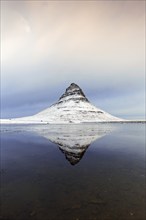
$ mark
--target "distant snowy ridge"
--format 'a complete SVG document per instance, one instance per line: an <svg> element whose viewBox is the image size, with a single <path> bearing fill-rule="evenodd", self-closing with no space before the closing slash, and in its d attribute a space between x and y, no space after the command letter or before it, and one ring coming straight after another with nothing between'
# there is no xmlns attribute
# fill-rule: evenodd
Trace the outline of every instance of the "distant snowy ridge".
<svg viewBox="0 0 146 220"><path fill-rule="evenodd" d="M91 104L79 86L74 83L72 83L66 90L65 92L59 99L55 104L33 116L19 118L11 119L1 119L0 123L14 123L25 124L30 123L34 124L34 123L38 124L42 123L42 124L46 123L53 124L58 124L79 123L83 123L104 122L119 122L124 120L117 117L115 117L108 113L98 108Z"/></svg>

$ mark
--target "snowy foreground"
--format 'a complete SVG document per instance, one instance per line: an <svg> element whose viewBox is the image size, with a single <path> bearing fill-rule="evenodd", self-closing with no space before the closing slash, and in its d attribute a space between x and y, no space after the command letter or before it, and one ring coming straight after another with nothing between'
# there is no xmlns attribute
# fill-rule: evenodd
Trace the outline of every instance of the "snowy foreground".
<svg viewBox="0 0 146 220"><path fill-rule="evenodd" d="M38 120L30 119L27 117L26 118L8 119L0 119L0 124L22 124L20 125L27 124L39 124L37 125L42 124L70 124L70 122L56 121L52 121L44 120L44 121L37 119ZM74 121L73 124L77 124L90 123L146 123L146 120L112 120L106 121L108 120L104 121L104 120L102 121L90 121L86 122Z"/></svg>
<svg viewBox="0 0 146 220"><path fill-rule="evenodd" d="M72 123L76 124L85 123L108 122L121 122L128 121L116 117L96 107L90 103L79 86L73 83L66 89L66 91L65 92L55 104L45 110L44 110L37 114L32 116L19 118L11 119L1 119L0 122L2 124L68 124Z"/></svg>

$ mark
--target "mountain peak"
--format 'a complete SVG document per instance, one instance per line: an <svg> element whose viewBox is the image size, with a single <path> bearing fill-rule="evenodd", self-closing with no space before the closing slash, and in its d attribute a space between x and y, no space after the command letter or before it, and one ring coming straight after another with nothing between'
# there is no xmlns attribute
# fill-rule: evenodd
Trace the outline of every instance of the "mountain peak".
<svg viewBox="0 0 146 220"><path fill-rule="evenodd" d="M69 87L79 87L80 88L77 84L73 83L71 83Z"/></svg>
<svg viewBox="0 0 146 220"><path fill-rule="evenodd" d="M48 108L32 116L14 119L13 119L9 121L8 119L8 123L42 123L59 124L78 123L85 123L104 122L119 121L123 121L122 119L115 117L104 111L96 107L89 102L82 90L77 84L73 83L71 83L69 87L66 89L64 93L56 103L52 105Z"/></svg>
<svg viewBox="0 0 146 220"><path fill-rule="evenodd" d="M59 102L60 104L60 102L72 100L76 101L80 101L89 102L82 90L77 84L73 83L70 84L70 85L66 90L64 94L60 97Z"/></svg>

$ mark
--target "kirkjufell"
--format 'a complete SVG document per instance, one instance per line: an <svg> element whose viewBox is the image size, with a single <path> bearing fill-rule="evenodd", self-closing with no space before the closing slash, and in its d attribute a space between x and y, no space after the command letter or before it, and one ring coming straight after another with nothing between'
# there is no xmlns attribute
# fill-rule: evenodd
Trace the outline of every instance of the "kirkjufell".
<svg viewBox="0 0 146 220"><path fill-rule="evenodd" d="M71 83L71 85L67 88L65 92L59 99L56 103L52 105L48 108L32 116L10 119L1 119L1 123L20 123L24 124L28 123L43 124L49 123L47 124L58 124L79 123L84 123L105 122L112 122L121 121L123 120L119 118L114 116L98 108L91 104L80 87L76 84L75 83Z"/></svg>

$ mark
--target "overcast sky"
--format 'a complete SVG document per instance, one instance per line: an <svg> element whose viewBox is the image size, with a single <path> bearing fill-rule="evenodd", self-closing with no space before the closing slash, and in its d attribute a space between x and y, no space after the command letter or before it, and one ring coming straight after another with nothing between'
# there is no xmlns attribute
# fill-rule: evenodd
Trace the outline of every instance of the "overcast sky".
<svg viewBox="0 0 146 220"><path fill-rule="evenodd" d="M8 118L32 115L47 107L58 100L67 87L73 82L78 84L92 103L98 107L116 116L132 119L143 119L145 112L144 106L145 78L145 1L119 1L34 1L24 1L1 1L1 104L1 118Z"/></svg>

